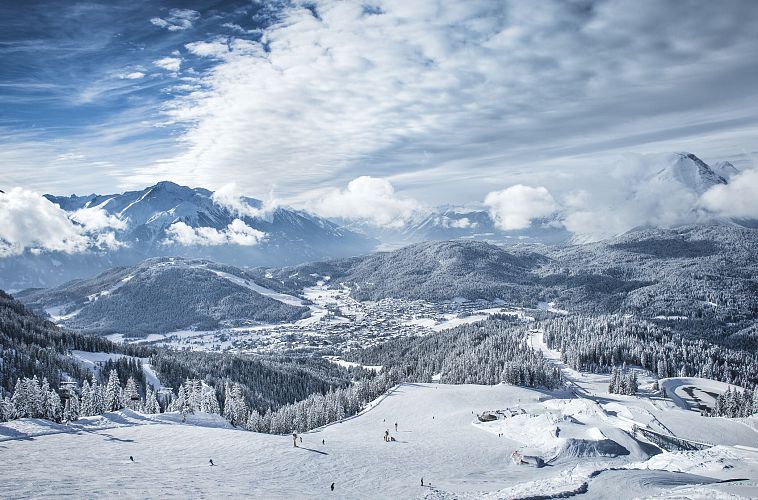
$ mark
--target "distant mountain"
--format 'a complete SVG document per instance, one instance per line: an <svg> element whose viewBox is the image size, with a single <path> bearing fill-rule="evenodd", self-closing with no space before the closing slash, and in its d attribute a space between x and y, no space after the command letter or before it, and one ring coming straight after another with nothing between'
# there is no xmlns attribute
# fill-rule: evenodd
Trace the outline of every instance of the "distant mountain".
<svg viewBox="0 0 758 500"><path fill-rule="evenodd" d="M378 228L365 224L344 222L344 227L380 241L384 249L394 249L413 243L425 241L464 240L480 241L501 244L518 244L530 242L548 244L564 244L571 240L572 234L565 229L559 221L557 212L554 216L534 220L529 228L518 230L503 230L498 228L491 216L486 210L482 210L458 207L441 207L417 214L399 228Z"/></svg>
<svg viewBox="0 0 758 500"><path fill-rule="evenodd" d="M711 165L712 170L717 174L728 181L731 177L739 173L739 171L731 162L727 161L717 161Z"/></svg>
<svg viewBox="0 0 758 500"><path fill-rule="evenodd" d="M0 284L8 289L52 286L74 278L88 277L117 265L132 265L149 257L162 256L202 257L238 266L289 265L320 259L362 254L370 251L377 245L376 241L343 228L327 220L302 211L279 207L264 213L261 201L250 198L241 199L250 209L242 213L216 202L211 191L199 188L194 189L169 182L161 182L144 190L108 195L64 196L44 195L49 200L69 213L84 209L98 208L125 226L115 231L115 239L122 247L113 250L78 254L52 253L35 254L30 252L20 256L0 259ZM233 223L243 231L234 235L242 244L224 240ZM184 229L184 239L176 237L176 228Z"/></svg>
<svg viewBox="0 0 758 500"><path fill-rule="evenodd" d="M647 181L649 183L655 183L668 184L672 182L680 184L687 188L694 193L700 195L715 185L728 183L727 179L718 174L708 165L695 155L690 153L674 153L664 159L662 167L654 172Z"/></svg>
<svg viewBox="0 0 758 500"><path fill-rule="evenodd" d="M266 296L267 290L259 286L241 269L204 260L172 258L152 258L134 267L118 267L87 280L76 280L48 290L29 289L15 295L28 306L43 314L50 314L59 324L85 332L102 334L121 333L131 336L140 336L152 333L164 333L184 329L209 329L226 326L293 321L308 316L308 309L293 300L286 303Z"/></svg>
<svg viewBox="0 0 758 500"><path fill-rule="evenodd" d="M540 302L556 302L559 308L579 312L632 314L647 318L684 318L695 323L680 323L693 329L729 326L736 331L758 321L758 230L728 225L693 225L670 229L650 229L635 231L599 243L557 246L533 245L500 246L476 241L420 242L398 250L349 259L341 259L274 270L252 270L294 290L311 285L327 276L332 285L346 284L356 299L377 300L385 298L423 299L436 302L455 298L501 300L510 304L536 308Z"/></svg>
<svg viewBox="0 0 758 500"><path fill-rule="evenodd" d="M456 207L441 207L416 215L401 228L374 228L358 223L345 223L346 227L378 239L389 249L396 248L416 242L451 240L457 239L483 241L500 244L539 243L553 245L580 243L587 240L586 236L574 234L566 230L561 222L563 214L559 211L547 217L535 219L528 228L516 230L504 230L498 227L489 212L485 210ZM684 152L656 157L634 191L630 192L631 197L652 192L658 193L672 186L682 186L693 195L693 199L717 184L728 184L728 179L739 171L730 162L717 162L711 167L695 155Z"/></svg>

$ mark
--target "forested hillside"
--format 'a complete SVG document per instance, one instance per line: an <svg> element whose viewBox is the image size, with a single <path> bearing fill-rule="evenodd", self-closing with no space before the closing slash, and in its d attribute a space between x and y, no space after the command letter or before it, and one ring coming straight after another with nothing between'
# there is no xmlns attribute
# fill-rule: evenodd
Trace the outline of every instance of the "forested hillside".
<svg viewBox="0 0 758 500"><path fill-rule="evenodd" d="M308 316L307 308L286 304L265 296L246 286L244 272L231 266L219 265L207 261L166 258L149 259L134 268L117 268L89 280L77 280L49 290L29 290L20 294L19 298L39 312L58 310L65 326L85 332L102 334L123 333L132 336L141 336L151 333L164 333L181 329L211 329L222 325L233 326L263 322L293 321Z"/></svg>
<svg viewBox="0 0 758 500"><path fill-rule="evenodd" d="M92 337L61 329L50 322L35 315L12 297L0 290L0 389L4 392L12 391L18 378L37 376L40 380L46 378L52 386L58 387L64 373L80 382L91 375L78 363L68 355L71 350L78 350L90 352L108 352L140 357L149 356L154 350L134 345L115 344L103 338Z"/></svg>
<svg viewBox="0 0 758 500"><path fill-rule="evenodd" d="M556 387L562 381L559 372L545 361L541 354L526 343L527 328L506 320L493 319L465 325L433 335L419 338L401 338L373 347L348 353L348 358L359 363L397 369L408 380L418 382L431 382L437 374L441 383L464 384L496 384L502 382L532 387Z"/></svg>
<svg viewBox="0 0 758 500"><path fill-rule="evenodd" d="M224 408L228 394L227 387L234 387L236 405L265 412L305 399L314 394L324 394L348 386L354 373L318 357L251 356L228 353L184 352L130 344L117 344L100 337L85 335L63 329L36 315L8 294L0 291L0 403L12 406L11 395L17 394L16 401L23 401L24 408L37 392L41 402L49 394L58 394L63 380L76 382L76 390L83 404L85 393L92 401L88 414L95 414L130 405L132 397L140 400L138 407L144 409L156 395L159 388L148 385L142 369L142 362L149 362L163 385L172 390L163 392L163 407L175 399L185 397L179 393L189 380L203 381L212 390L216 408ZM94 373L72 354L73 350L94 353L110 353L114 355ZM0 419L39 415L24 409L10 411L0 410ZM114 400L107 404L106 392ZM63 418L60 410L55 418Z"/></svg>
<svg viewBox="0 0 758 500"><path fill-rule="evenodd" d="M668 229L651 229L636 231L599 243L552 247L530 245L502 247L480 242L466 241L425 242L395 251L276 270L256 270L292 289L301 289L329 276L331 286L349 285L356 300L378 300L384 298L424 299L435 303L461 297L468 299L500 299L511 305L537 308L539 302L555 302L558 308L585 314L631 314L700 336L718 335L723 337L743 331L736 339L743 343L754 341L749 329L758 315L758 230L728 225L699 225Z"/></svg>

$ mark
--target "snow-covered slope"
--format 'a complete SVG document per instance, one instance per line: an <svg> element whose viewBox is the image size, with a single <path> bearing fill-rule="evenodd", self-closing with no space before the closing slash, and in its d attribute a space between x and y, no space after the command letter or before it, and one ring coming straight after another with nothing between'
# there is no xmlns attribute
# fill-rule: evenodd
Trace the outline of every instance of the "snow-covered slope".
<svg viewBox="0 0 758 500"><path fill-rule="evenodd" d="M197 425L185 425L169 415L110 414L96 424L66 427L26 420L0 425L4 459L0 464L0 496L5 497L101 497L118 495L130 497L281 498L512 498L564 495L584 491L592 498L628 498L656 496L740 494L747 498L758 494L758 433L738 421L697 417L692 412L640 398L621 397L598 404L570 398L568 393L549 393L503 385L493 386L406 384L394 390L371 409L358 416L302 435L302 444L293 448L291 436L272 436L225 428L200 416ZM660 453L652 446L631 437L622 409L644 410L664 421L667 414L686 416L692 429L708 436L711 424L718 421L749 432L740 447L724 444L702 451ZM506 418L482 424L476 415L488 410L519 410L527 412L512 423L528 425L529 432L500 432L508 423ZM529 460L530 454L545 453L546 467L515 464L510 455L517 449ZM396 439L392 443L382 440L385 429ZM748 482L718 483L723 480L749 478Z"/></svg>

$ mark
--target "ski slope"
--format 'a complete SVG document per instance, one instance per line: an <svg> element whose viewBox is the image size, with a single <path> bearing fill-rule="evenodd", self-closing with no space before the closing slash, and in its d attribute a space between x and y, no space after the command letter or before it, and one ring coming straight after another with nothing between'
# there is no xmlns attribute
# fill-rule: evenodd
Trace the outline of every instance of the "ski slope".
<svg viewBox="0 0 758 500"><path fill-rule="evenodd" d="M294 449L291 436L264 435L233 429L214 416L194 415L183 425L177 415L142 416L128 411L85 419L81 425L62 426L30 419L0 424L0 446L4 459L0 463L0 497L78 497L243 498L519 498L538 495L549 496L585 492L587 497L635 498L654 495L694 497L726 495L748 498L758 496L758 431L738 420L705 418L672 405L661 409L645 399L607 396L605 404L579 399L566 391L553 393L504 385L490 386L423 384L403 384L358 416L303 434L303 445ZM636 417L630 401L661 421L685 420L690 431L712 436L717 446L697 452L661 452L627 434L623 417ZM510 457L514 450L543 456L548 466L516 465ZM506 413L506 409L523 409L515 421L504 418L482 424L476 416L486 411ZM732 446L726 436L738 434L740 447ZM384 431L389 430L396 442L383 442ZM723 483L718 481L742 478L752 480Z"/></svg>

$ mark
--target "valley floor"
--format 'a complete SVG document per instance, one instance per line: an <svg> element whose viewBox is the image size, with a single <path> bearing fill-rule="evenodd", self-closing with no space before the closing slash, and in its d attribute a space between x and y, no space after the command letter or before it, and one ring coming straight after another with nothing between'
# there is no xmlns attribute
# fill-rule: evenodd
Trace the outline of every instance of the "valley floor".
<svg viewBox="0 0 758 500"><path fill-rule="evenodd" d="M703 417L663 400L597 394L597 400L575 397L570 391L546 392L504 385L490 386L423 384L402 384L361 415L302 435L302 444L293 448L292 437L259 434L233 429L215 415L192 415L184 425L174 413L145 417L128 411L88 418L68 427L35 420L21 420L0 425L0 496L4 498L33 497L179 497L188 498L251 497L266 498L514 498L579 494L586 498L626 498L663 496L725 498L758 497L758 435L756 418L739 420ZM668 434L707 441L717 446L705 450L662 453L628 433L634 422ZM476 416L488 411L499 419L481 423ZM510 457L517 449L527 464L517 465ZM396 441L384 442L385 429ZM538 469L535 456L547 462ZM734 479L750 479L746 481L720 482Z"/></svg>

